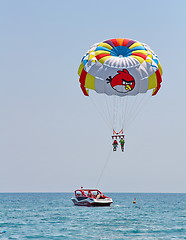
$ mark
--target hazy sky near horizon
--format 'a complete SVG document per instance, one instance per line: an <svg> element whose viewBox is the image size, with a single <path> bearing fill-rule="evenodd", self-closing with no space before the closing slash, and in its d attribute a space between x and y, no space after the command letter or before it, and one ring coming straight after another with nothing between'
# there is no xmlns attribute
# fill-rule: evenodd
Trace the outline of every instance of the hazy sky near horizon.
<svg viewBox="0 0 186 240"><path fill-rule="evenodd" d="M81 58L92 44L111 38L130 38L149 44L158 56L164 70L162 87L156 97L153 97L133 123L127 134L126 152L111 153L98 187L102 190L108 192L186 192L186 164L185 149L186 127L186 93L185 64L186 48L185 44L186 34L186 0L130 1L121 0L115 1L84 1L36 0L29 1L21 0L0 0L0 112L0 192L70 192L81 186L88 187L94 187L99 178L111 147L111 133L88 98L84 97L79 87L77 71Z"/></svg>

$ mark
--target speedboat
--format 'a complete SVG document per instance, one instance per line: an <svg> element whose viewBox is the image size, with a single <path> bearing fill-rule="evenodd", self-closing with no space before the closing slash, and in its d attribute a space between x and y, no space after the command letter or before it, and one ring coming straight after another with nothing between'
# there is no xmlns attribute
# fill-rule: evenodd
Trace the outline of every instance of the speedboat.
<svg viewBox="0 0 186 240"><path fill-rule="evenodd" d="M112 198L105 196L100 190L96 189L86 189L82 188L74 191L75 196L71 199L73 201L74 205L83 206L110 206L111 203L113 203Z"/></svg>

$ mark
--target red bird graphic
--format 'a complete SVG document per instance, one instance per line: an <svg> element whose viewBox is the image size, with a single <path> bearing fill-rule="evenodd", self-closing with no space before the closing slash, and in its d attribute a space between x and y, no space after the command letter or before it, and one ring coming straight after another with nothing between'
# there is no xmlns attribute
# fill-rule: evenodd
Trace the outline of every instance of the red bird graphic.
<svg viewBox="0 0 186 240"><path fill-rule="evenodd" d="M107 80L107 83L110 83L111 87L115 90L120 93L126 93L134 89L135 85L135 81L132 75L129 74L128 70L124 69L121 71L117 71L118 75L117 73L114 77L109 76L106 80Z"/></svg>

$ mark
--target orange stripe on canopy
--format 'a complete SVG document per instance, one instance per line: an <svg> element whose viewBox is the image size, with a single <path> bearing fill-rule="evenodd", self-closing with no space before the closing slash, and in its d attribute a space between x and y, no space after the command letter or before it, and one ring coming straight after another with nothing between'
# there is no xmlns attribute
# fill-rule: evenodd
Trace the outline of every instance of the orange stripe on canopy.
<svg viewBox="0 0 186 240"><path fill-rule="evenodd" d="M121 38L117 39L117 41L119 46L123 46L123 43L124 39Z"/></svg>

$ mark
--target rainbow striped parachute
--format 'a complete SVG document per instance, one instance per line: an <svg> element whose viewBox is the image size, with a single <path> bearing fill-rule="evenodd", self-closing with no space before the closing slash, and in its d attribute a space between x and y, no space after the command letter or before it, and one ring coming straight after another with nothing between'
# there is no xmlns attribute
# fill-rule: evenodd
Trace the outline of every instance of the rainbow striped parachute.
<svg viewBox="0 0 186 240"><path fill-rule="evenodd" d="M140 110L144 105L145 101L144 100L146 96L156 95L161 86L162 78L162 67L156 54L152 51L148 45L134 40L121 38L117 39L111 39L93 45L83 57L78 70L80 86L85 96L89 96L89 89L93 90L90 95L90 100L94 96L95 101L101 96L106 99L99 101L97 105L101 114L115 132L120 132L127 128L129 124L133 121ZM101 107L102 102L105 105Z"/></svg>
<svg viewBox="0 0 186 240"><path fill-rule="evenodd" d="M149 46L143 43L129 39L118 38L120 39L113 39L104 41L100 43L94 44L84 56L79 67L78 73L80 77L80 85L84 95L89 96L89 89L95 90L98 93L104 93L108 95L116 95L121 96L132 95L136 95L139 93L145 93L151 89L153 90L152 95L156 95L159 90L161 86L162 78L162 68L156 55L150 48Z"/></svg>

